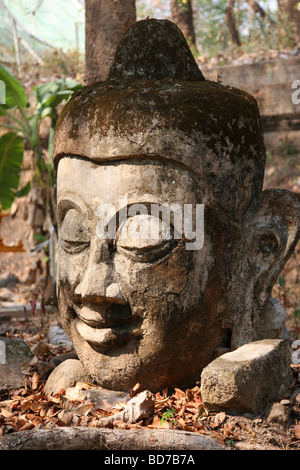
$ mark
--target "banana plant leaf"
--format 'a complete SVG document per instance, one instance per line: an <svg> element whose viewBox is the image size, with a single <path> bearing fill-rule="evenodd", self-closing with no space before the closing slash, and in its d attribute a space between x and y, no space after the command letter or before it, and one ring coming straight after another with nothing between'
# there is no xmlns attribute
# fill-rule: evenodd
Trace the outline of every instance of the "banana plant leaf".
<svg viewBox="0 0 300 470"><path fill-rule="evenodd" d="M51 160L52 161L54 131L58 115L57 106L64 100L68 101L73 93L82 87L82 84L76 81L64 78L63 78L55 82L53 81L43 84L35 86L35 91L38 103L37 108L37 114L42 119L46 117L51 117L51 126L49 136L49 142L48 149Z"/></svg>
<svg viewBox="0 0 300 470"><path fill-rule="evenodd" d="M27 102L27 97L24 89L19 81L9 73L7 69L0 64L0 81L4 82L5 88L5 104L0 104L0 115L5 114L5 110L10 109L16 106L20 109L26 108Z"/></svg>
<svg viewBox="0 0 300 470"><path fill-rule="evenodd" d="M38 85L35 88L37 99L39 104L38 109L39 107L46 108L50 108L54 109L59 103L65 99L69 99L73 92L81 88L82 86L79 82L63 78L55 82L49 82L44 84Z"/></svg>
<svg viewBox="0 0 300 470"><path fill-rule="evenodd" d="M0 136L0 205L2 210L6 210L10 208L15 198L19 186L20 178L20 173L23 160L24 148L24 140L14 132L10 132Z"/></svg>

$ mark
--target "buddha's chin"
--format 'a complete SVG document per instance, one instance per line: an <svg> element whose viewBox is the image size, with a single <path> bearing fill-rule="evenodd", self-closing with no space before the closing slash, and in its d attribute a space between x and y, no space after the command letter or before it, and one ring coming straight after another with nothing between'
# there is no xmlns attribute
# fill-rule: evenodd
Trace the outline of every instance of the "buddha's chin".
<svg viewBox="0 0 300 470"><path fill-rule="evenodd" d="M102 387L111 390L127 392L139 382L143 388L148 389L155 393L167 387L186 387L194 386L203 367L207 362L207 355L199 350L199 337L205 343L208 339L207 325L200 321L201 315L197 309L179 315L177 311L169 311L171 318L162 315L162 311L167 311L164 301L160 299L161 311L147 310L147 306L139 305L139 309L132 309L133 313L124 310L121 321L119 315L122 309L109 312L109 307L104 305L86 304L82 307L75 302L68 302L71 297L65 285L65 295L61 297L60 306L64 327L72 342L78 356L93 381ZM189 321L183 322L184 315Z"/></svg>
<svg viewBox="0 0 300 470"><path fill-rule="evenodd" d="M114 332L110 332L114 329L104 329L97 331L92 331L81 324L77 320L73 320L70 326L71 335L74 347L80 360L91 377L96 383L106 389L118 391L128 391L138 382L137 375L142 367L141 361L138 355L139 345L141 339L138 334L134 335L126 330L122 331L121 338Z"/></svg>

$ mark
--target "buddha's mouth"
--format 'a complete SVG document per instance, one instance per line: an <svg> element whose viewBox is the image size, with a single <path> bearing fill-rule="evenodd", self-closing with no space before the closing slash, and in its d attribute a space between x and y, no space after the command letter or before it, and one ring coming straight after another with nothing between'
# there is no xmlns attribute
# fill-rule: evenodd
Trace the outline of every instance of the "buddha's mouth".
<svg viewBox="0 0 300 470"><path fill-rule="evenodd" d="M139 327L140 323L133 315L129 304L123 304L88 302L88 303L74 305L74 309L77 316L75 323L77 331L81 337L91 345L95 347L110 348L122 346L130 340L141 336L141 331Z"/></svg>

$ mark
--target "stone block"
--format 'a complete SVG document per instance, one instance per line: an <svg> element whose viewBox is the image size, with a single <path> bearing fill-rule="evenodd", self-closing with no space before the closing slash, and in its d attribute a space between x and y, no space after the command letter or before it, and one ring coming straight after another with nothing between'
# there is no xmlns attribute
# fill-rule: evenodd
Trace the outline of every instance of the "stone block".
<svg viewBox="0 0 300 470"><path fill-rule="evenodd" d="M273 423L277 423L282 425L286 425L288 422L291 412L291 407L282 403L274 403L271 408L268 414L267 421Z"/></svg>
<svg viewBox="0 0 300 470"><path fill-rule="evenodd" d="M86 370L80 361L76 359L67 359L55 368L51 373L46 382L45 387L45 394L52 394L54 395L62 390L72 387L78 382L91 382L92 380L88 374Z"/></svg>
<svg viewBox="0 0 300 470"><path fill-rule="evenodd" d="M17 388L24 385L24 375L22 372L22 365L29 362L33 359L33 355L29 347L25 341L19 338L11 338L0 336L0 389Z"/></svg>
<svg viewBox="0 0 300 470"><path fill-rule="evenodd" d="M291 355L287 342L279 339L267 339L246 344L231 352L225 354L213 361L201 372L201 391L203 402L208 409L219 410L225 410L233 414L247 412L255 413L264 409L267 404L277 399L284 389L286 391L292 380L292 372L290 367Z"/></svg>

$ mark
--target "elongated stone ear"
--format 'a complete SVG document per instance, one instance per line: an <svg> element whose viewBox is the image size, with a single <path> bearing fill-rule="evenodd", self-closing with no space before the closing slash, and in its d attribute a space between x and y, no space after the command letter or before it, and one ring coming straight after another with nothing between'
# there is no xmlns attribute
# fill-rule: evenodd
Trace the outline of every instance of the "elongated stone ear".
<svg viewBox="0 0 300 470"><path fill-rule="evenodd" d="M287 190L271 189L262 192L256 204L249 208L246 214L244 222L244 239L246 251L248 252L248 260L253 269L253 273L256 278L256 285L262 301L268 300L272 288L280 272L291 255L300 237L300 196Z"/></svg>
<svg viewBox="0 0 300 470"><path fill-rule="evenodd" d="M233 349L247 342L263 339L263 316L274 285L277 278L294 249L300 237L300 199L298 195L287 190L271 189L262 192L260 196L246 211L241 229L241 238L234 262L235 289L239 298L238 307L232 308L234 329L232 337L232 343Z"/></svg>

